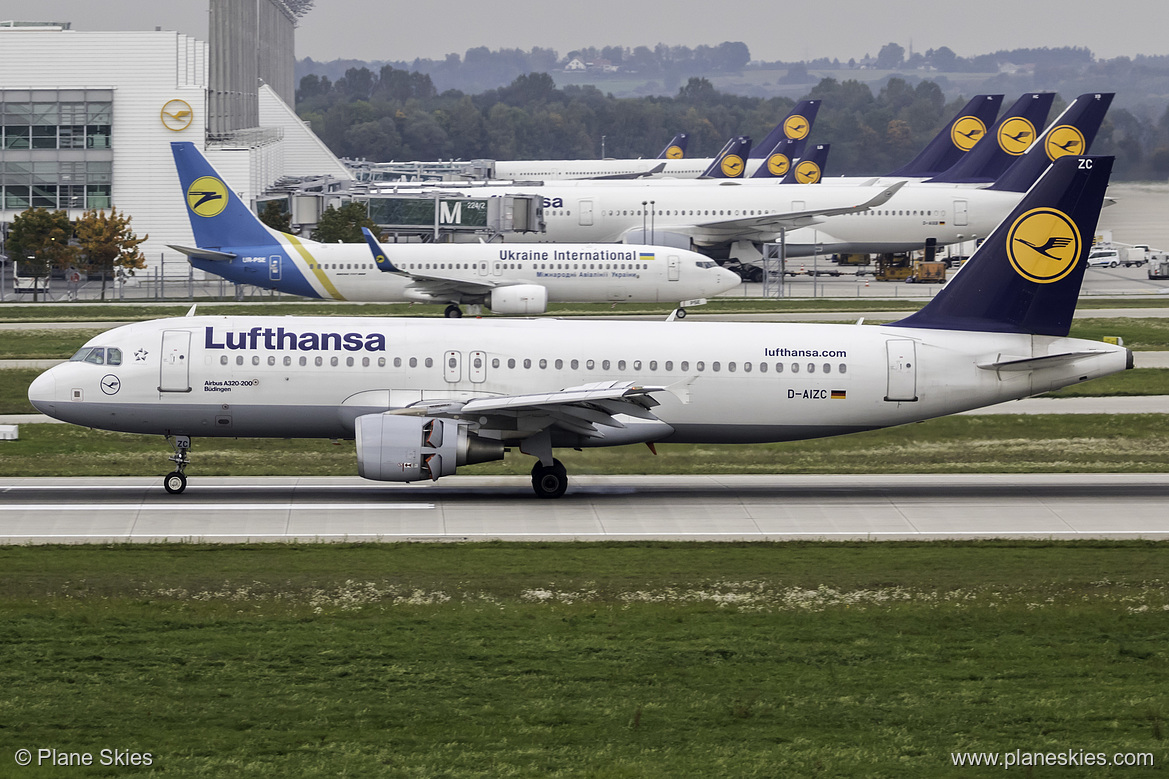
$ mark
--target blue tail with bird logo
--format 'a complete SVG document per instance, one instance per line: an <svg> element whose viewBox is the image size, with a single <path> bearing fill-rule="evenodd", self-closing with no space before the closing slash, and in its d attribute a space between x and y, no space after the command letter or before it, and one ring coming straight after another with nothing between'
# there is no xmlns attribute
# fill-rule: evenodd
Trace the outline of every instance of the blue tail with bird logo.
<svg viewBox="0 0 1169 779"><path fill-rule="evenodd" d="M1068 156L1059 158L949 282L925 307L892 326L954 330L1022 333L1062 337L1068 335L1114 157Z"/></svg>
<svg viewBox="0 0 1169 779"><path fill-rule="evenodd" d="M987 129L994 121L1001 106L1003 95L978 95L971 99L959 114L910 162L887 175L891 177L928 178L940 174L953 166L986 135Z"/></svg>

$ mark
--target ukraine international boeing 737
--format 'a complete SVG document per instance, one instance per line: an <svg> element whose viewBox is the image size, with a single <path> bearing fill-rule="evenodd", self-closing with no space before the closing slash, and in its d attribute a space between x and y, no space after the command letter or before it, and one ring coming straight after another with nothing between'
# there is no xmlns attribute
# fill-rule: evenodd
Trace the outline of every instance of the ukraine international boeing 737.
<svg viewBox="0 0 1169 779"><path fill-rule="evenodd" d="M167 436L174 439L176 468L163 482L172 494L185 490L191 436L355 438L358 474L370 479L400 482L439 479L469 464L499 459L510 446L536 458L531 484L539 497L558 498L567 488L567 470L554 457L555 448L670 443L747 443L809 439L904 424L1044 392L1132 367L1131 354L1121 346L1067 337L1111 166L1112 157L1061 157L948 284L919 312L889 325L519 320L475 320L229 316L189 316L121 326L91 339L70 361L42 373L28 389L37 410L64 421L101 429Z"/></svg>
<svg viewBox="0 0 1169 779"><path fill-rule="evenodd" d="M197 247L171 246L189 257L193 266L234 281L312 298L356 301L445 303L447 317L461 316L459 305L486 306L497 314L528 315L544 312L548 302L694 302L728 291L740 283L739 278L702 255L690 251L659 246L566 244L523 248L493 244L390 244L380 249L387 273L380 272L367 244L325 244L299 238L267 227L243 204L192 143L176 142L171 144Z"/></svg>

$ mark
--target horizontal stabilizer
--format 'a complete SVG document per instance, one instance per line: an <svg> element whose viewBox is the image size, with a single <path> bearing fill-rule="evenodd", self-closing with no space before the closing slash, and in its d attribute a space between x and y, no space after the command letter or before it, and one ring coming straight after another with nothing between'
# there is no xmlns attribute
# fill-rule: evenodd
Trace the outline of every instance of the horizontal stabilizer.
<svg viewBox="0 0 1169 779"><path fill-rule="evenodd" d="M214 261L223 261L228 262L238 257L236 253L218 251L209 249L186 247L178 245L168 245L168 247L189 257Z"/></svg>
<svg viewBox="0 0 1169 779"><path fill-rule="evenodd" d="M1037 357L1001 359L995 362L976 364L980 369L1013 372L1027 371L1049 367L1053 365L1070 362L1083 358L1096 356L1102 354L1111 354L1106 350L1081 350Z"/></svg>

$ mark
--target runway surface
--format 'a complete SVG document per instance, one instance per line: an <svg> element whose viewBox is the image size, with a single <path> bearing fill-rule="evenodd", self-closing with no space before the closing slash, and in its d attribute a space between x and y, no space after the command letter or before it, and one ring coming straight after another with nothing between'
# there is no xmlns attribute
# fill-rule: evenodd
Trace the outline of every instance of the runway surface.
<svg viewBox="0 0 1169 779"><path fill-rule="evenodd" d="M313 541L328 542L461 541L784 540L1034 538L1169 539L1169 474L901 475L575 476L566 497L552 502L534 498L527 477L453 476L434 484L388 485L347 477L193 478L183 496L166 495L158 478L0 479L0 544L196 541L223 543Z"/></svg>

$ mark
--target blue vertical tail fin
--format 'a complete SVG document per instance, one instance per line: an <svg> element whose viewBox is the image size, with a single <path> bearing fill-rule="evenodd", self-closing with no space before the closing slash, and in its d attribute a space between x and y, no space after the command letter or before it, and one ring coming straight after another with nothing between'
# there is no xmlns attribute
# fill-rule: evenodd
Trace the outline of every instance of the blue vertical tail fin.
<svg viewBox="0 0 1169 779"><path fill-rule="evenodd" d="M656 157L658 159L684 159L689 137L687 133L678 133L674 137L662 150Z"/></svg>
<svg viewBox="0 0 1169 779"><path fill-rule="evenodd" d="M810 147L782 180L780 184L815 184L820 182L824 175L830 144L819 144Z"/></svg>
<svg viewBox="0 0 1169 779"><path fill-rule="evenodd" d="M820 100L800 100L789 113L750 153L750 159L765 159L784 141L796 141L800 144L790 149L792 153L791 160L800 157L817 115L821 102Z"/></svg>
<svg viewBox="0 0 1169 779"><path fill-rule="evenodd" d="M1062 337L1068 335L1114 157L1069 156L1059 157L1004 221L989 236L958 273L925 307L892 326L952 330L1021 333Z"/></svg>
<svg viewBox="0 0 1169 779"><path fill-rule="evenodd" d="M1004 95L976 95L913 160L887 175L891 177L926 178L937 175L951 167L984 136L997 115Z"/></svg>
<svg viewBox="0 0 1169 779"><path fill-rule="evenodd" d="M796 151L804 145L803 141L792 139L783 139L760 163L750 178L782 179L790 173L797 158Z"/></svg>
<svg viewBox="0 0 1169 779"><path fill-rule="evenodd" d="M995 190L1025 192L1036 182L1053 161L1063 156L1087 154L1115 94L1109 93L1087 93L1077 97L1035 142L988 188Z"/></svg>
<svg viewBox="0 0 1169 779"><path fill-rule="evenodd" d="M1040 127L1044 127L1055 93L1025 93L1000 118L982 140L949 169L928 181L942 183L989 183L998 179L1015 160L1025 152L1038 136Z"/></svg>
<svg viewBox="0 0 1169 779"><path fill-rule="evenodd" d="M196 244L201 248L215 248L233 246L261 246L276 243L274 235L227 185L198 149L191 142L171 142L172 151Z"/></svg>
<svg viewBox="0 0 1169 779"><path fill-rule="evenodd" d="M746 136L736 136L727 143L699 178L742 178L745 173L747 156L751 148L751 139Z"/></svg>

